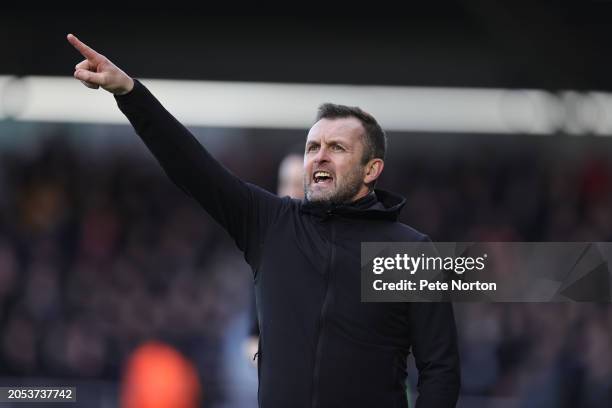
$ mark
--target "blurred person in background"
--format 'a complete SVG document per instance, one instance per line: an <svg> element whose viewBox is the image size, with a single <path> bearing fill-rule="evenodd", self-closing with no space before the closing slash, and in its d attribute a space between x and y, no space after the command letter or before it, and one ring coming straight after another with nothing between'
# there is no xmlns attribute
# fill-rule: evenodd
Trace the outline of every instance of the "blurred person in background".
<svg viewBox="0 0 612 408"><path fill-rule="evenodd" d="M192 363L171 346L160 342L147 342L136 349L128 360L125 370L121 391L120 404L121 408L200 408L201 388L196 370Z"/></svg>
<svg viewBox="0 0 612 408"><path fill-rule="evenodd" d="M296 152L292 152L285 156L279 165L278 182L278 193L279 197L283 197L288 196L301 201L304 197L304 190L303 179L304 175L303 171L304 161L303 155Z"/></svg>
<svg viewBox="0 0 612 408"><path fill-rule="evenodd" d="M386 136L374 118L358 108L329 104L322 105L307 138L304 171L304 202L275 196L234 176L216 161L197 141L190 132L168 113L142 83L131 78L112 63L70 34L67 39L86 59L75 67L74 77L90 88L102 88L113 94L120 108L174 183L199 203L234 239L254 272L260 328L259 357L259 404L266 407L312 407L349 406L406 407L405 384L407 354L412 350L419 372L419 395L416 407L455 407L459 391L459 361L455 323L451 305L447 303L360 303L360 241L430 241L427 236L397 221L406 200L392 193L373 189L384 168Z"/></svg>

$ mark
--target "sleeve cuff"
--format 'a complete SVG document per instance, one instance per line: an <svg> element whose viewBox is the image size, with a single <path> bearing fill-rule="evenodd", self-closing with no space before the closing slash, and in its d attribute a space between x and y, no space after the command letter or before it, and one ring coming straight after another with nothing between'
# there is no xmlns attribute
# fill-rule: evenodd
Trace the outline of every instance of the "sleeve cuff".
<svg viewBox="0 0 612 408"><path fill-rule="evenodd" d="M137 79L133 77L134 84L133 88L128 93L121 95L113 95L116 101L121 104L128 104L132 101L141 98L145 91L144 85Z"/></svg>

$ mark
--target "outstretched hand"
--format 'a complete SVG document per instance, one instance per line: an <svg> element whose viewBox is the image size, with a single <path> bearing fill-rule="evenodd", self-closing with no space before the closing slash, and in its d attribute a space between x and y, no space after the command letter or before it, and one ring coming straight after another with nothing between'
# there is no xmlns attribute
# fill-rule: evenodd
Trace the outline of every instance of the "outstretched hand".
<svg viewBox="0 0 612 408"><path fill-rule="evenodd" d="M134 83L133 79L115 65L103 55L97 52L82 42L72 34L68 34L67 39L81 54L86 59L75 66L74 77L79 80L86 86L92 89L96 89L101 88L116 95L122 95L128 93L133 89Z"/></svg>

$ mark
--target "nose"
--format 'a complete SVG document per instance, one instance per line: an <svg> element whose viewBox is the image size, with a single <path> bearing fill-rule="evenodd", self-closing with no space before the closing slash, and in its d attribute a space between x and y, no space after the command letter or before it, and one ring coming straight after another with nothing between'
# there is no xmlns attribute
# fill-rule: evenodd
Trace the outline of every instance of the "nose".
<svg viewBox="0 0 612 408"><path fill-rule="evenodd" d="M320 147L315 156L313 160L314 160L315 163L322 163L329 162L329 158L328 151L323 145L322 147Z"/></svg>

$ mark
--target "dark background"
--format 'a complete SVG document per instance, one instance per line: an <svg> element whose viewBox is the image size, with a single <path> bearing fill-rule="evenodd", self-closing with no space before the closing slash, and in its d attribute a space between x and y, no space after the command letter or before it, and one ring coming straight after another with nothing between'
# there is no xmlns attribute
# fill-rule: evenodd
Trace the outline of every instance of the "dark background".
<svg viewBox="0 0 612 408"><path fill-rule="evenodd" d="M77 12L70 10L4 10L0 15L0 73L28 75L68 75L72 67L65 63L79 58L63 38L70 31L115 61L120 61L125 71L139 77L319 83L418 85L423 86L496 87L562 89L612 89L610 39L612 35L612 4L607 1L586 0L569 2L535 1L528 2L463 0L454 2L410 2L392 7L383 3L348 4L335 10L332 5L306 5L304 13L283 16L257 15L232 15L211 10L161 8L133 9L116 5ZM254 11L237 4L231 12Z"/></svg>

